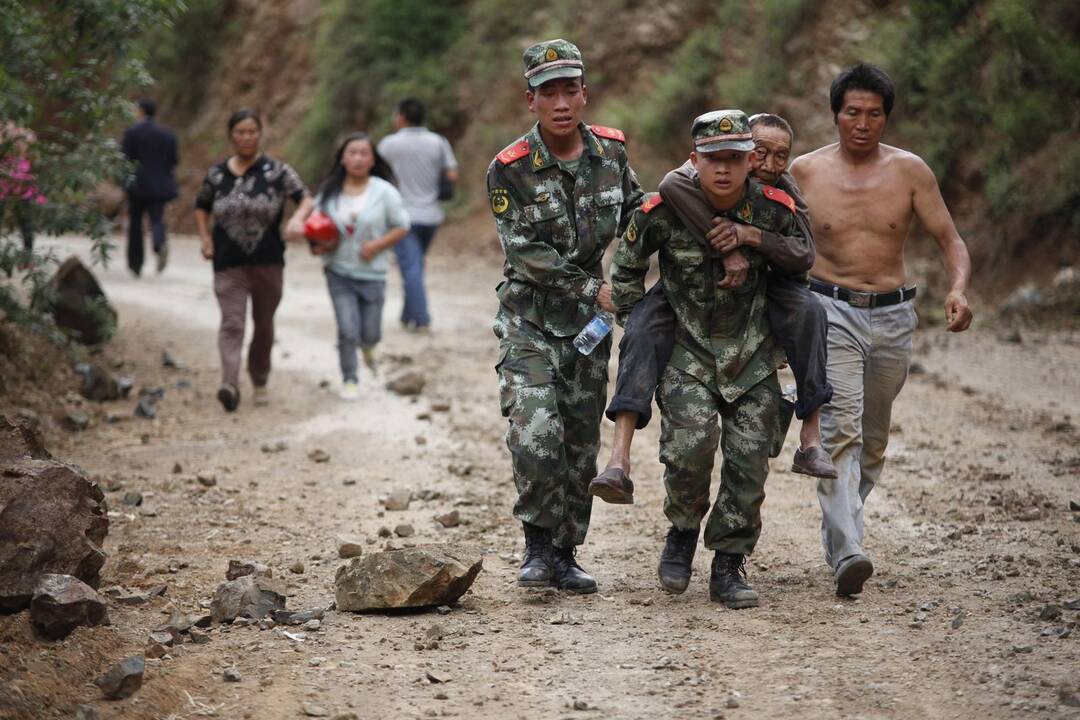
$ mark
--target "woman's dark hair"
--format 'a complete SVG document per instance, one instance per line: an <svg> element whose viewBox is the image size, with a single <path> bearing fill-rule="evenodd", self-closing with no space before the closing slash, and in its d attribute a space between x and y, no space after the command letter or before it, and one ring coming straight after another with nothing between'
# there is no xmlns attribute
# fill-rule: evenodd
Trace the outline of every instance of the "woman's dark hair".
<svg viewBox="0 0 1080 720"><path fill-rule="evenodd" d="M242 108L231 115L228 120L227 126L230 134L236 125L241 122L248 119L254 120L259 130L263 130L260 116L255 110L248 108Z"/></svg>
<svg viewBox="0 0 1080 720"><path fill-rule="evenodd" d="M760 113L754 115L749 118L749 125L751 129L758 126L769 127L775 128L785 132L789 136L789 140L794 144L794 134L790 125L783 117L769 113Z"/></svg>
<svg viewBox="0 0 1080 720"><path fill-rule="evenodd" d="M883 70L869 63L860 63L841 72L833 81L830 88L830 105L835 119L842 108L846 92L853 90L869 91L882 97L884 111L887 118L890 114L894 103L895 93L895 88L892 80Z"/></svg>
<svg viewBox="0 0 1080 720"><path fill-rule="evenodd" d="M319 193L324 207L341 192L347 174L342 162L343 155L348 145L356 141L367 141L371 146L374 157L374 164L369 175L380 178L396 185L396 179L388 162L378 153L375 142L366 132L355 132L347 135L341 140L333 156L333 163L327 176L319 187Z"/></svg>

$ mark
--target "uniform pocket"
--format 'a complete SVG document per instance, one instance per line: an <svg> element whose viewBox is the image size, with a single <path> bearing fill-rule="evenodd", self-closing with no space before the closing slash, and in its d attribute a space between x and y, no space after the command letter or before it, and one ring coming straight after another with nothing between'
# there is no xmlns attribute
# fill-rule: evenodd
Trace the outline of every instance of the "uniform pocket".
<svg viewBox="0 0 1080 720"><path fill-rule="evenodd" d="M547 202L524 206L523 213L526 219L535 229L540 240L563 252L567 251L571 245L571 227L563 203Z"/></svg>
<svg viewBox="0 0 1080 720"><path fill-rule="evenodd" d="M621 188L613 187L594 194L592 198L592 205L595 214L596 232L597 239L603 242L616 238L621 217L623 196Z"/></svg>

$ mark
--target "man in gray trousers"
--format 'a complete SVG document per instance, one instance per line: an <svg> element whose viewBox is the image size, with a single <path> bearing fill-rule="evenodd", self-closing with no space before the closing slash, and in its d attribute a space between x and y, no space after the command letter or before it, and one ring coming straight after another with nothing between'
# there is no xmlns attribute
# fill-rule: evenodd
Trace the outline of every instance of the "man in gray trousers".
<svg viewBox="0 0 1080 720"><path fill-rule="evenodd" d="M961 332L968 328L973 318L965 294L970 275L970 257L945 205L933 172L918 155L879 142L894 102L894 84L880 68L861 63L840 73L831 84L830 101L840 141L798 158L790 169L803 191L810 209L818 255L811 271L811 290L819 293L828 317L828 379L835 393L822 412L823 445L830 452L839 477L818 480L825 559L833 570L837 595L857 595L874 570L863 548L863 505L883 470L893 402L906 380L912 349L912 336L918 322L913 303L916 288L909 282L903 256L910 223L916 216L940 247L951 285L943 303L948 332Z"/></svg>

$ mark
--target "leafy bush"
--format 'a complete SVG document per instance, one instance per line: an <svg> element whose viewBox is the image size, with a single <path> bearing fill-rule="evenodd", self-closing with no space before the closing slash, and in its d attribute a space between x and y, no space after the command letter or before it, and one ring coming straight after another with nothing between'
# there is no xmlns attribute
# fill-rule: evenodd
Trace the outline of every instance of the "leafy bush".
<svg viewBox="0 0 1080 720"><path fill-rule="evenodd" d="M0 110L0 117L35 133L37 139L28 148L36 185L48 202L32 206L34 229L39 234L79 233L91 237L95 259L106 262L111 247L105 237L107 225L96 201L96 191L104 179L122 180L130 170L116 140L117 132L133 114L127 95L131 88L148 85L151 80L135 48L138 37L149 28L169 21L179 4L171 0L38 0L19 2L0 0ZM23 254L15 214L8 210L0 220L0 307L9 316L29 322L34 319L21 301L20 282L28 284L32 300L42 299L48 257L39 252L29 257ZM6 132L0 138L0 158L11 158L16 152L14 141ZM29 263L33 269L18 279L13 276L18 264ZM23 201L8 198L5 205Z"/></svg>
<svg viewBox="0 0 1080 720"><path fill-rule="evenodd" d="M311 110L297 133L289 141L287 155L297 159L296 167L306 178L316 179L326 170L336 138L346 130L361 128L382 136L390 129L392 111L401 98L416 95L430 108L426 125L437 129L455 125L459 111L455 98L458 79L447 60L448 52L465 32L466 19L465 2L430 3L425 0L331 0L324 5L315 53L319 80Z"/></svg>
<svg viewBox="0 0 1080 720"><path fill-rule="evenodd" d="M1080 111L1080 46L1077 42L1077 13L1071 0L1048 0L1037 4L1014 0L949 0L913 0L905 32L907 42L899 46L893 61L902 98L910 110L900 128L940 177L949 173L961 158L974 154L983 170L985 189L995 219L1031 205L1043 188L1032 188L1017 182L1012 173L1017 163L1044 144L1054 133L1068 129ZM1059 176L1068 175L1067 157L1057 157ZM1079 193L1070 197L1073 204L1080 203Z"/></svg>
<svg viewBox="0 0 1080 720"><path fill-rule="evenodd" d="M147 65L154 78L156 94L167 100L166 112L180 121L191 119L205 100L208 85L205 81L217 63L221 48L231 33L233 25L226 20L226 0L179 0L172 9L170 22L153 25L138 44L144 49Z"/></svg>

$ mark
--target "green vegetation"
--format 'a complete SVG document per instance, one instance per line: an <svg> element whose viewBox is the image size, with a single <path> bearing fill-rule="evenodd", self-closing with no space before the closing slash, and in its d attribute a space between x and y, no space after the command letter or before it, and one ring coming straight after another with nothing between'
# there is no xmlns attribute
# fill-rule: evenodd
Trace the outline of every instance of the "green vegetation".
<svg viewBox="0 0 1080 720"><path fill-rule="evenodd" d="M723 0L722 2L701 4L691 15L702 19L673 53L668 70L663 73L648 96L635 98L633 108L623 105L617 109L618 116L635 136L670 150L685 149L689 119L708 109L720 107L737 107L753 112L766 108L771 98L786 85L788 60L785 46L808 18L814 4L806 0L766 0L753 6L737 0Z"/></svg>
<svg viewBox="0 0 1080 720"><path fill-rule="evenodd" d="M207 80L218 60L222 46L234 27L225 16L226 4L223 0L180 0L172 10L171 22L158 24L150 28L138 43L146 55L146 63L154 78L155 94L166 100L167 104L162 111L181 123L193 117L205 100L208 87Z"/></svg>
<svg viewBox="0 0 1080 720"><path fill-rule="evenodd" d="M1080 105L1080 45L1076 42L1080 21L1074 1L1058 0L1030 3L1019 0L949 0L912 0L904 34L908 41L900 46L892 62L907 111L900 129L941 177L963 162L981 168L985 192L995 219L1019 210L1057 217L1080 229L1080 158L1071 142L1066 152L1046 158L1052 172L1040 174L1052 185L1035 187L1019 181L1016 168L1060 134L1074 133Z"/></svg>
<svg viewBox="0 0 1080 720"><path fill-rule="evenodd" d="M337 137L348 129L365 128L379 136L389 131L392 111L402 97L417 96L431 108L426 124L437 129L451 128L462 121L455 99L458 79L447 60L450 50L464 34L467 16L464 2L430 3L425 0L331 0L323 4L315 57L319 80L311 109L302 127L292 136L286 153L305 177L314 181L326 171Z"/></svg>
<svg viewBox="0 0 1080 720"><path fill-rule="evenodd" d="M95 193L104 180L122 180L129 170L116 139L118 130L133 116L127 97L131 89L149 84L150 78L137 50L137 39L149 28L166 24L180 6L172 0L102 0L30 1L0 0L0 118L37 135L26 151L36 177L34 182L48 202L30 205L35 234L79 233L91 237L96 260L106 262L111 247L105 237L107 226L96 201ZM22 200L7 199L0 221L0 309L10 317L30 323L40 320L21 301L27 289L35 307L45 299L46 273L53 259L39 252L30 257L24 253L13 206ZM9 158L19 153L12 131L0 134L0 158ZM14 275L19 265L29 263L32 269L19 278ZM11 173L9 164L0 179Z"/></svg>

